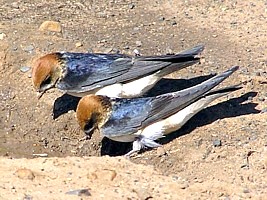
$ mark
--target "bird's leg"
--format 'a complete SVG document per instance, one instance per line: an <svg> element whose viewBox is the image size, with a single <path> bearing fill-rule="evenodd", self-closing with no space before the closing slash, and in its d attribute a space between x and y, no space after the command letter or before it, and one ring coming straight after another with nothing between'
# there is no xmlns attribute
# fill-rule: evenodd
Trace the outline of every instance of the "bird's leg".
<svg viewBox="0 0 267 200"><path fill-rule="evenodd" d="M142 145L139 139L135 140L133 143L133 147L131 151L126 154L125 153L125 157L131 157L133 153L134 155L135 152L139 152L141 150L142 146Z"/></svg>

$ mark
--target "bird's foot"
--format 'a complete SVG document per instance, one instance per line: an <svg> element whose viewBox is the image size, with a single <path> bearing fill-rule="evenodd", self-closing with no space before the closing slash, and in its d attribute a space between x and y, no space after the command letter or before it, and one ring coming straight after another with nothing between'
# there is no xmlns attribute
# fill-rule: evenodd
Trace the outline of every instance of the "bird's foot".
<svg viewBox="0 0 267 200"><path fill-rule="evenodd" d="M139 152L142 148L142 142L141 144L140 140L137 140L133 142L133 147L131 151L124 155L126 158L130 158L133 154Z"/></svg>

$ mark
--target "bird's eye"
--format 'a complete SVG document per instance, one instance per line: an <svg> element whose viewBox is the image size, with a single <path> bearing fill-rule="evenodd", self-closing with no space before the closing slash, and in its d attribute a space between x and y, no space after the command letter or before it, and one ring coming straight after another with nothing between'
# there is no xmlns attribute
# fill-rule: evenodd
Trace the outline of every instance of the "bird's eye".
<svg viewBox="0 0 267 200"><path fill-rule="evenodd" d="M51 76L47 76L45 80L42 82L41 87L47 85L49 85L51 82L52 81Z"/></svg>

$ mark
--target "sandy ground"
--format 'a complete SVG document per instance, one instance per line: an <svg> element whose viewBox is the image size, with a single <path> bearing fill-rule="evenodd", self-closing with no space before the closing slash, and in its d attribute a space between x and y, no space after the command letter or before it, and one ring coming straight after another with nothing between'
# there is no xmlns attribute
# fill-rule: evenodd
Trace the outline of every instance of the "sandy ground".
<svg viewBox="0 0 267 200"><path fill-rule="evenodd" d="M0 156L0 199L169 199L266 199L267 187L267 52L267 6L264 0L252 1L193 0L125 1L57 1L53 0L41 1L22 0L18 1L0 0ZM198 44L206 44L201 63L172 74L158 84L146 95L150 96L181 89L198 83L206 79L211 74L221 72L234 65L239 65L240 69L222 84L223 86L242 83L243 89L220 99L194 117L180 130L161 140L162 148L144 151L129 160L122 157L112 157L122 155L131 148L131 144L112 142L96 133L91 140L78 141L84 136L75 119L75 110L79 99L63 94L56 90L49 91L38 101L31 82L31 71L22 72L37 58L47 53L57 51L121 53L133 54L133 49L138 49L142 55L157 55L182 51ZM39 26L46 20L58 21L62 28L62 32L40 31ZM36 158L35 154L47 155L49 158ZM86 189L81 192L67 192L79 189ZM217 146L218 140L221 145Z"/></svg>

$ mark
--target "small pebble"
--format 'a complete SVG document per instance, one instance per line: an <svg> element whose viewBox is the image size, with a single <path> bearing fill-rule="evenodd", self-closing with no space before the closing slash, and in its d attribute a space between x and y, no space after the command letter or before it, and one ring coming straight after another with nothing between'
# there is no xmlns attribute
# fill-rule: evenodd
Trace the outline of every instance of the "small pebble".
<svg viewBox="0 0 267 200"><path fill-rule="evenodd" d="M139 187L137 187L134 189L133 190L137 195L139 198L137 199L145 199L143 200L154 199L152 197L145 188Z"/></svg>
<svg viewBox="0 0 267 200"><path fill-rule="evenodd" d="M42 31L48 31L57 32L61 32L62 30L62 28L59 22L53 21L45 21L40 25L39 30Z"/></svg>
<svg viewBox="0 0 267 200"><path fill-rule="evenodd" d="M16 9L20 9L19 8L18 2L13 2L12 4L11 2L11 7Z"/></svg>
<svg viewBox="0 0 267 200"><path fill-rule="evenodd" d="M249 193L250 192L248 188L244 188L243 191L243 193Z"/></svg>
<svg viewBox="0 0 267 200"><path fill-rule="evenodd" d="M27 52L32 53L33 49L34 51L34 46L33 45L29 45L24 47L23 46L23 50Z"/></svg>
<svg viewBox="0 0 267 200"><path fill-rule="evenodd" d="M261 112L262 113L267 113L267 107L266 107L262 109Z"/></svg>
<svg viewBox="0 0 267 200"><path fill-rule="evenodd" d="M91 196L91 195L88 189L80 189L76 190L72 190L68 192L65 193L69 195L86 196Z"/></svg>
<svg viewBox="0 0 267 200"><path fill-rule="evenodd" d="M132 3L128 5L128 8L131 9L135 8L135 5Z"/></svg>
<svg viewBox="0 0 267 200"><path fill-rule="evenodd" d="M113 48L111 47L107 48L106 47L103 51L103 53L111 53L113 50Z"/></svg>
<svg viewBox="0 0 267 200"><path fill-rule="evenodd" d="M47 153L43 153L41 154L33 154L33 156L38 157L48 157L48 154Z"/></svg>
<svg viewBox="0 0 267 200"><path fill-rule="evenodd" d="M141 29L139 27L135 27L134 26L133 31L139 31Z"/></svg>
<svg viewBox="0 0 267 200"><path fill-rule="evenodd" d="M116 48L113 48L112 51L113 53L118 54L120 53L120 50Z"/></svg>
<svg viewBox="0 0 267 200"><path fill-rule="evenodd" d="M213 146L216 147L223 145L221 144L221 140L220 139L216 139L214 140L213 141Z"/></svg>
<svg viewBox="0 0 267 200"><path fill-rule="evenodd" d="M33 180L35 177L34 173L29 169L23 168L22 169L18 169L15 173L15 174L18 178L26 180L26 179L31 180Z"/></svg>
<svg viewBox="0 0 267 200"><path fill-rule="evenodd" d="M224 11L228 10L228 7L222 7L221 10Z"/></svg>
<svg viewBox="0 0 267 200"><path fill-rule="evenodd" d="M185 189L189 187L190 186L186 183L182 183L184 184L179 184L179 188L181 189Z"/></svg>
<svg viewBox="0 0 267 200"><path fill-rule="evenodd" d="M7 36L6 35L5 33L0 33L0 40L1 40L5 39L3 38Z"/></svg>
<svg viewBox="0 0 267 200"><path fill-rule="evenodd" d="M91 180L99 179L105 181L113 181L117 175L116 171L114 170L102 169L100 169L93 172L89 172L87 175L87 178Z"/></svg>
<svg viewBox="0 0 267 200"><path fill-rule="evenodd" d="M157 156L160 157L166 155L166 152L164 148L162 147L158 147L157 150Z"/></svg>
<svg viewBox="0 0 267 200"><path fill-rule="evenodd" d="M82 42L77 42L75 45L76 48L79 47L83 46Z"/></svg>
<svg viewBox="0 0 267 200"><path fill-rule="evenodd" d="M165 19L165 17L161 16L160 18L159 16L159 21L164 21Z"/></svg>
<svg viewBox="0 0 267 200"><path fill-rule="evenodd" d="M260 72L256 72L255 75L257 76L261 76L261 73Z"/></svg>
<svg viewBox="0 0 267 200"><path fill-rule="evenodd" d="M174 54L172 49L169 47L167 47L166 50L166 54L170 55L173 54Z"/></svg>
<svg viewBox="0 0 267 200"><path fill-rule="evenodd" d="M172 21L171 24L172 26L177 25L177 22L176 21Z"/></svg>
<svg viewBox="0 0 267 200"><path fill-rule="evenodd" d="M136 45L137 47L141 47L142 46L142 42L140 41L136 41Z"/></svg>
<svg viewBox="0 0 267 200"><path fill-rule="evenodd" d="M24 73L28 72L30 69L30 67L26 66L24 66L20 68L20 71Z"/></svg>
<svg viewBox="0 0 267 200"><path fill-rule="evenodd" d="M25 194L25 197L24 195L23 200L32 200L34 198L32 196Z"/></svg>
<svg viewBox="0 0 267 200"><path fill-rule="evenodd" d="M265 101L265 97L261 96L257 98L259 99L257 100L261 101Z"/></svg>

